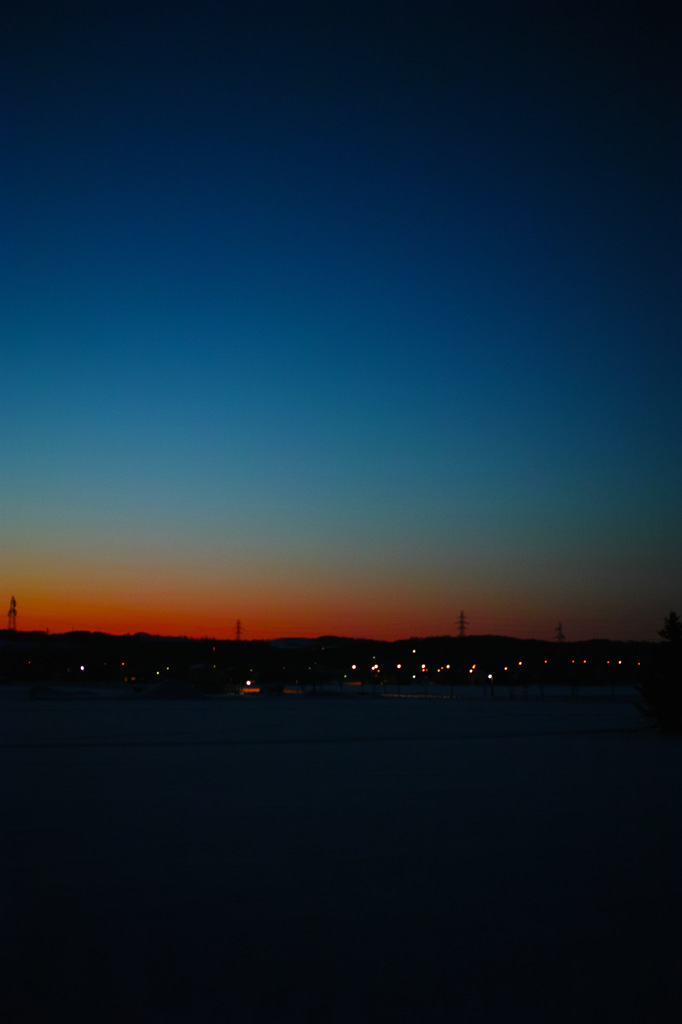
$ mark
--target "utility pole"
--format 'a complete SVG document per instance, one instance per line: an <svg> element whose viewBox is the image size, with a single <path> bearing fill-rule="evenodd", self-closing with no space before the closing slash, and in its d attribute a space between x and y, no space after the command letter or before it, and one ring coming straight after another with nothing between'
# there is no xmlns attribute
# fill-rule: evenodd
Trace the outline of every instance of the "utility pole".
<svg viewBox="0 0 682 1024"><path fill-rule="evenodd" d="M236 641L241 641L241 631L242 633L241 621L242 620L238 619L235 626L235 637Z"/></svg>
<svg viewBox="0 0 682 1024"><path fill-rule="evenodd" d="M466 632L467 621L464 614L463 610L461 610L458 619L458 637L464 637Z"/></svg>
<svg viewBox="0 0 682 1024"><path fill-rule="evenodd" d="M12 596L8 613L8 630L13 632L16 631L16 618L17 614L16 605L16 601L14 596Z"/></svg>

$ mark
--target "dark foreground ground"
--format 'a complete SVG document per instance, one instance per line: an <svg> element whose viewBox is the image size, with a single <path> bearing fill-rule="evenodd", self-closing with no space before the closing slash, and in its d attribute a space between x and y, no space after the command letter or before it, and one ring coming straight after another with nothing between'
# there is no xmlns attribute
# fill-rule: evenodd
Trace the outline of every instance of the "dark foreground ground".
<svg viewBox="0 0 682 1024"><path fill-rule="evenodd" d="M0 927L2 932L0 1010L6 1021L180 1022L637 1021L679 1021L682 936L682 740L642 731L635 708L624 702L255 699L188 701L29 701L22 687L0 692Z"/></svg>

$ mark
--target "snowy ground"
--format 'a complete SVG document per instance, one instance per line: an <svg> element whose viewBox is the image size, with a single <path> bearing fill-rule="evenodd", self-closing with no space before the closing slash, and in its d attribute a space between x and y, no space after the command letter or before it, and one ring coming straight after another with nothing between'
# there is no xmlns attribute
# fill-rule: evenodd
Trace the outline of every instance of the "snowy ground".
<svg viewBox="0 0 682 1024"><path fill-rule="evenodd" d="M188 1022L352 1022L491 1021L679 1021L682 931L682 740L648 733L628 700L471 700L252 698L193 701L110 700L30 701L22 687L0 689L1 1004L4 1021Z"/></svg>

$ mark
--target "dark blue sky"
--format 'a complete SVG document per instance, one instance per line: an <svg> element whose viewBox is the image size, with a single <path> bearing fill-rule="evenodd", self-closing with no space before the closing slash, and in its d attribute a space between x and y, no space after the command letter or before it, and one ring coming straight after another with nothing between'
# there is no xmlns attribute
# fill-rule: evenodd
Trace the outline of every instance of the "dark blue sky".
<svg viewBox="0 0 682 1024"><path fill-rule="evenodd" d="M5 586L17 595L24 626L229 635L238 616L254 636L333 632L382 637L452 632L463 607L474 631L550 636L560 619L568 636L654 637L665 613L682 603L680 348L680 37L673 4L364 3L90 3L25 3L12 14L3 46L2 329L5 353L0 383L5 437L0 515Z"/></svg>

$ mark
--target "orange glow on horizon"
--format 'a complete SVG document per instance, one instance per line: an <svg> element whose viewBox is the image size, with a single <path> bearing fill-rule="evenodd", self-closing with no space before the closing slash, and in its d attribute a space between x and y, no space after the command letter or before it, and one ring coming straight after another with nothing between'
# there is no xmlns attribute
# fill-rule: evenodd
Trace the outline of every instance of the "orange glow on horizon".
<svg viewBox="0 0 682 1024"><path fill-rule="evenodd" d="M233 640L237 619L241 624L242 640L269 640L281 637L314 637L332 635L388 641L404 640L412 637L457 636L456 615L447 611L447 600L412 603L410 594L385 583L368 589L322 589L319 579L316 586L304 587L300 581L290 590L273 582L250 580L250 586L240 586L236 595L214 585L203 589L196 584L183 589L169 572L151 578L152 582L133 590L104 575L101 587L89 580L68 579L69 586L60 590L54 579L39 583L35 576L22 588L11 579L8 593L15 592L17 603L17 632L67 633L71 631L100 632L112 635L133 635L137 633L205 639ZM529 608L526 628L520 611L513 629L504 628L503 607L491 605L490 616L475 608L469 614L471 636L497 635L550 640L553 636L552 616L540 616L536 608ZM574 641L593 638L587 614L582 631L572 630ZM610 639L633 639L615 634Z"/></svg>
<svg viewBox="0 0 682 1024"><path fill-rule="evenodd" d="M252 607L216 611L217 603L209 597L203 603L190 593L185 610L176 594L167 594L165 603L123 602L119 594L107 597L93 594L91 600L75 599L59 600L52 593L28 592L18 597L18 631L64 633L72 631L99 632L115 635L146 633L152 635L229 640L235 638L235 622L240 619L243 640L274 639L279 637L336 635L390 641L414 636L455 635L454 619L448 630L448 619L427 613L415 617L412 622L400 609L398 614L379 601L380 613L353 608L350 601L344 601L338 609L321 607L312 600L284 610L279 602L269 607L250 603Z"/></svg>

